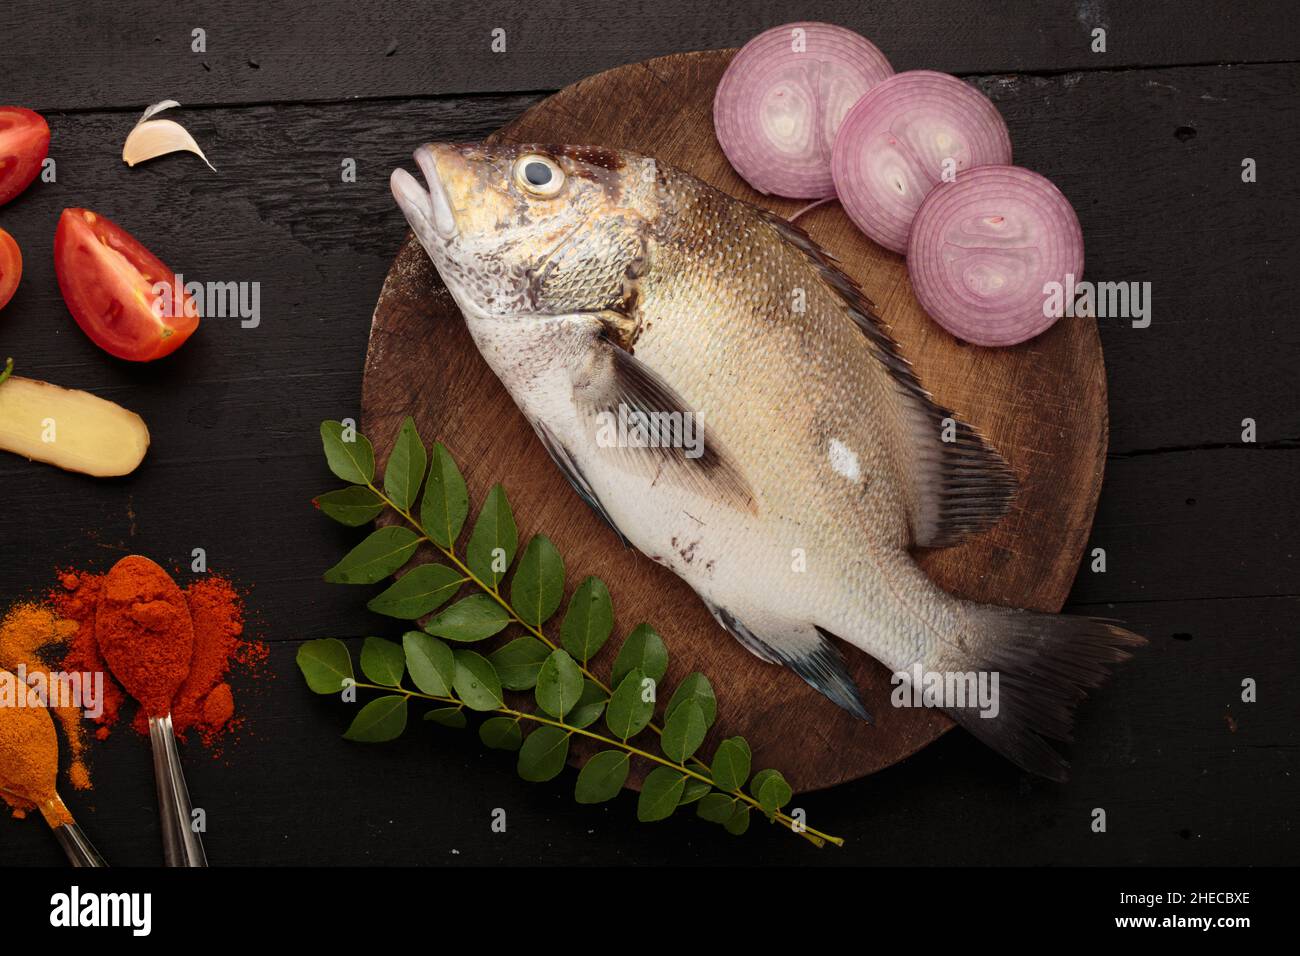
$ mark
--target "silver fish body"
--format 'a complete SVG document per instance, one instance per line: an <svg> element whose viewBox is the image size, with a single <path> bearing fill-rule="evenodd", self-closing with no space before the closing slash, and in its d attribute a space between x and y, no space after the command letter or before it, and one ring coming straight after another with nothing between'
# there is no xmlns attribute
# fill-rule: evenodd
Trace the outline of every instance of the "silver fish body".
<svg viewBox="0 0 1300 956"><path fill-rule="evenodd" d="M881 661L908 682L918 674L997 674L996 717L968 702L943 701L945 711L1025 769L1063 779L1066 764L1041 737L1066 738L1074 705L1139 638L1109 622L985 606L957 600L934 585L910 557L913 545L945 546L993 525L1008 507L1015 488L1012 470L976 432L932 400L854 285L805 234L774 216L642 155L592 147L435 145L416 151L426 187L402 170L393 172L393 193L465 316L477 346L577 490L627 541L689 582L725 628L761 659L786 665L845 709L869 719L832 638L840 637Z"/></svg>

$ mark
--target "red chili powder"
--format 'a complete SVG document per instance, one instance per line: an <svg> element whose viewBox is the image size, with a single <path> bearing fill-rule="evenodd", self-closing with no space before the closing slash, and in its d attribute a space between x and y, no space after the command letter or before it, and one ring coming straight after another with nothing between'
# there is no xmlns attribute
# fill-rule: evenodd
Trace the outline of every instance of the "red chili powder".
<svg viewBox="0 0 1300 956"><path fill-rule="evenodd" d="M113 675L150 718L167 716L180 687L186 679L194 652L194 642L192 618L185 596L167 572L153 561L140 555L130 555L117 562L104 578L95 626L100 650Z"/></svg>
<svg viewBox="0 0 1300 956"><path fill-rule="evenodd" d="M183 589L193 622L194 648L188 675L172 700L171 711L175 733L183 737L193 730L205 745L214 746L223 735L242 723L227 676L233 668L252 674L260 673L269 651L263 643L244 639L244 610L242 596L228 579L210 572ZM119 721L123 701L127 699L117 682L111 678L99 652L95 629L95 616L104 576L70 570L61 576L62 589L50 596L58 613L80 624L61 666L68 670L105 670L104 711L95 735L102 740ZM138 731L147 734L147 713L139 707L131 725Z"/></svg>
<svg viewBox="0 0 1300 956"><path fill-rule="evenodd" d="M108 673L108 668L100 653L95 632L95 620L103 578L102 574L66 571L60 575L61 590L55 590L50 595L50 600L59 615L78 624L77 631L69 642L61 666L63 670L70 672L103 672L105 676L103 690L103 712L95 721L100 725L95 736L101 740L108 736L109 731L118 721L125 694Z"/></svg>
<svg viewBox="0 0 1300 956"><path fill-rule="evenodd" d="M242 600L230 581L211 574L194 582L185 591L194 623L195 647L189 675L177 693L172 712L174 726L180 735L195 728L206 744L211 744L230 723L235 714L233 693L225 678L234 664L255 668L266 659L267 650L263 644L242 640L244 621Z"/></svg>
<svg viewBox="0 0 1300 956"><path fill-rule="evenodd" d="M234 703L232 691L228 683L222 683L213 688L204 700L202 715L204 724L214 727L223 727L234 715Z"/></svg>

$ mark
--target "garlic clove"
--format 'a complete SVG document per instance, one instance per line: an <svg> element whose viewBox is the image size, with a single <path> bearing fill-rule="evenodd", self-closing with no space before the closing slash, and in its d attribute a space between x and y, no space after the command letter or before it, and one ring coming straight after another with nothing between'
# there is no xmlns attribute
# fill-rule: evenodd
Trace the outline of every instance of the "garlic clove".
<svg viewBox="0 0 1300 956"><path fill-rule="evenodd" d="M142 117L125 140L121 158L130 166L176 151L187 151L199 156L215 173L215 169L190 134L177 122L170 120L153 120ZM146 111L145 117L166 108L173 101L164 101Z"/></svg>

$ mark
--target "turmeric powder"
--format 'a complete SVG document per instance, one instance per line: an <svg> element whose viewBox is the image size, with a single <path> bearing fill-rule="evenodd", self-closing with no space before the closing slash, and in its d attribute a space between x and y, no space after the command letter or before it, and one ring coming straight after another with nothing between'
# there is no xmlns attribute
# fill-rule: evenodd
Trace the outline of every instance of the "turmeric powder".
<svg viewBox="0 0 1300 956"><path fill-rule="evenodd" d="M39 809L51 826L59 826L73 821L57 795L55 785L58 768L58 746L53 722L48 711L40 702L29 697L26 686L8 671L0 671L0 682L7 684L9 690L0 706L0 796L12 807L15 816L23 816L33 807Z"/></svg>
<svg viewBox="0 0 1300 956"><path fill-rule="evenodd" d="M48 686L51 670L42 658L42 652L48 653L56 648L61 652L76 634L78 627L76 622L62 618L45 604L25 603L12 607L0 621L0 668L13 672L23 668L27 676L44 673ZM92 785L85 759L86 739L81 710L74 704L65 704L54 708L67 740L70 759L69 780L75 789L84 790Z"/></svg>

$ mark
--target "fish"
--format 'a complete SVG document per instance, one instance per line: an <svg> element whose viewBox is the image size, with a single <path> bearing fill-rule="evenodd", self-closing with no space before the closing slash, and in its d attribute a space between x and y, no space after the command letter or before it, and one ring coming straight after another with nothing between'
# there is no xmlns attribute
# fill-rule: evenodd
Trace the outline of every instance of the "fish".
<svg viewBox="0 0 1300 956"><path fill-rule="evenodd" d="M1108 619L1053 614L963 601L939 588L915 562L914 549L949 547L992 527L1010 509L1018 486L1013 468L976 429L933 399L857 284L800 227L647 155L593 145L429 143L413 153L424 182L399 167L389 178L395 200L461 311L475 344L576 492L622 539L688 582L724 630L762 661L788 668L831 701L865 721L872 720L844 663L841 641L862 650L894 672L894 703L939 706L963 727L1026 771L1064 781L1069 765L1050 741L1069 741L1076 705L1145 639ZM961 693L971 678L993 694Z"/></svg>

